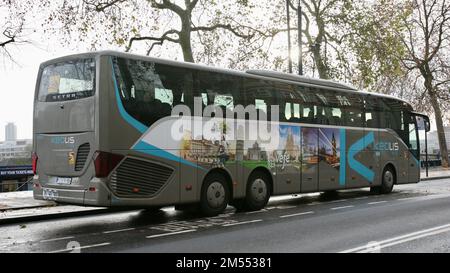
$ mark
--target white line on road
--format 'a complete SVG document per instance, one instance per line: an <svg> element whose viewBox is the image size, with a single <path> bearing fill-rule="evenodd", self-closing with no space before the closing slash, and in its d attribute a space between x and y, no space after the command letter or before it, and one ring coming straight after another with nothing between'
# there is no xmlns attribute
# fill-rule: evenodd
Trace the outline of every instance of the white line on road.
<svg viewBox="0 0 450 273"><path fill-rule="evenodd" d="M409 197L407 198L403 198L397 199L395 200L400 201L411 200L415 198L416 197Z"/></svg>
<svg viewBox="0 0 450 273"><path fill-rule="evenodd" d="M381 248L386 247L384 244L388 245L388 246L404 242L406 239L407 241L433 235L437 232L439 233L444 232L450 230L450 224L445 224L447 225L443 225L432 228L421 230L414 232L395 237L381 241L377 241ZM368 246L369 245L364 245L358 247L346 250L341 252L342 253L347 253L363 251L367 250ZM419 238L414 238L417 237Z"/></svg>
<svg viewBox="0 0 450 273"><path fill-rule="evenodd" d="M390 243L383 245L380 246L380 250L381 249L396 245L411 241L426 237L439 234L441 233L448 232L450 231L450 227L448 228L437 230L433 232L426 233L419 235L411 237L401 240ZM367 249L365 250L357 252L359 253L367 253L371 251Z"/></svg>
<svg viewBox="0 0 450 273"><path fill-rule="evenodd" d="M334 207L330 209L332 210L337 210L349 208L354 207L353 205L347 205L349 206Z"/></svg>
<svg viewBox="0 0 450 273"><path fill-rule="evenodd" d="M294 205L288 206L284 206L283 205L275 207L278 209L288 209L294 208L298 207Z"/></svg>
<svg viewBox="0 0 450 273"><path fill-rule="evenodd" d="M335 200L327 202L325 203L335 203L344 202L348 200L346 199L338 199L340 200Z"/></svg>
<svg viewBox="0 0 450 273"><path fill-rule="evenodd" d="M298 216L310 214L312 214L315 212L313 211L310 211L306 212L292 214L279 216L281 217L279 218L284 218Z"/></svg>
<svg viewBox="0 0 450 273"><path fill-rule="evenodd" d="M360 200L370 198L368 196L365 196L361 197L355 198L355 200Z"/></svg>
<svg viewBox="0 0 450 273"><path fill-rule="evenodd" d="M232 223L223 225L225 227L239 225L253 223L257 222L261 222L263 220L261 219L256 219L258 220L254 220L241 222Z"/></svg>
<svg viewBox="0 0 450 273"><path fill-rule="evenodd" d="M69 236L67 237L63 237L50 239L42 240L41 239L40 243L50 242L62 240L65 240L74 238L74 236Z"/></svg>
<svg viewBox="0 0 450 273"><path fill-rule="evenodd" d="M115 230L101 232L104 234L107 234L120 232L127 231L135 230L135 228L125 228L127 229L123 229Z"/></svg>
<svg viewBox="0 0 450 273"><path fill-rule="evenodd" d="M196 231L196 229L189 229L191 230L186 230L174 232L168 233L159 234L147 236L145 237L148 239L161 237L173 235L185 233L192 232Z"/></svg>
<svg viewBox="0 0 450 273"><path fill-rule="evenodd" d="M386 203L389 202L385 200L383 201L379 201L366 203L369 205L373 205L382 203Z"/></svg>
<svg viewBox="0 0 450 273"><path fill-rule="evenodd" d="M83 246L74 248L69 248L53 251L49 252L51 253L55 253L66 252L71 251L84 249L98 247L109 245L112 243L106 242L104 243L103 243L92 245Z"/></svg>
<svg viewBox="0 0 450 273"><path fill-rule="evenodd" d="M260 209L262 210L248 212L245 214L252 214L264 212L267 212L267 209Z"/></svg>

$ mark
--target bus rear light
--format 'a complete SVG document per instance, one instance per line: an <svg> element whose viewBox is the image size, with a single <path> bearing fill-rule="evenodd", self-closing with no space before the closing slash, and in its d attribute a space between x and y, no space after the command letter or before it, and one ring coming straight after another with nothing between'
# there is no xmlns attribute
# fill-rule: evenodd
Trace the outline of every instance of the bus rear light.
<svg viewBox="0 0 450 273"><path fill-rule="evenodd" d="M89 190L91 192L96 192L96 188L94 187L90 187Z"/></svg>
<svg viewBox="0 0 450 273"><path fill-rule="evenodd" d="M37 165L38 157L36 153L33 153L32 156L32 168L33 174L37 174Z"/></svg>
<svg viewBox="0 0 450 273"><path fill-rule="evenodd" d="M95 151L93 159L94 159L95 171L96 177L101 178L107 177L111 172L125 156L106 152L99 151Z"/></svg>
<svg viewBox="0 0 450 273"><path fill-rule="evenodd" d="M134 188L132 189L133 193L137 193L141 190L138 188Z"/></svg>

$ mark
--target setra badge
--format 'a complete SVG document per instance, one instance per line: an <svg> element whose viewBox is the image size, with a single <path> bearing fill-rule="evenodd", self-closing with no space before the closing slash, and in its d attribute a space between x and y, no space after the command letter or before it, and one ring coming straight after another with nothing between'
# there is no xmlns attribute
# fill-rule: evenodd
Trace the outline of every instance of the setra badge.
<svg viewBox="0 0 450 273"><path fill-rule="evenodd" d="M75 165L75 153L73 152L69 152L68 157L68 161L69 165Z"/></svg>

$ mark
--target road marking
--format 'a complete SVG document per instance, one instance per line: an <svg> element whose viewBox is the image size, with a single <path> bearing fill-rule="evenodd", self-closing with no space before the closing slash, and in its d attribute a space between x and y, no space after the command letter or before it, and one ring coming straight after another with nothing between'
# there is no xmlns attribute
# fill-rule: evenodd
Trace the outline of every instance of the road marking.
<svg viewBox="0 0 450 273"><path fill-rule="evenodd" d="M289 206L285 206L281 205L282 206L277 206L277 209L288 209L295 208L298 206L293 205Z"/></svg>
<svg viewBox="0 0 450 273"><path fill-rule="evenodd" d="M185 233L192 232L196 231L196 229L189 229L191 230L186 230L173 232L160 234L153 235L147 236L145 237L148 239L161 237L173 235Z"/></svg>
<svg viewBox="0 0 450 273"><path fill-rule="evenodd" d="M398 201L402 201L414 199L416 197L407 197L409 198L405 198L395 199Z"/></svg>
<svg viewBox="0 0 450 273"><path fill-rule="evenodd" d="M245 214L252 214L264 212L268 212L267 211L266 209L260 209L262 210L248 212Z"/></svg>
<svg viewBox="0 0 450 273"><path fill-rule="evenodd" d="M366 203L369 205L373 205L382 203L386 203L389 202L385 200L383 201L379 201Z"/></svg>
<svg viewBox="0 0 450 273"><path fill-rule="evenodd" d="M381 241L376 241L380 246L380 248L384 248L390 246L406 242L433 235L445 232L450 231L450 223L445 225L439 226L432 228L421 230L414 232L395 237ZM362 252L367 251L367 245L363 245L358 247L346 250L340 253Z"/></svg>
<svg viewBox="0 0 450 273"><path fill-rule="evenodd" d="M259 219L255 220L241 222L233 223L222 225L225 227L239 225L253 223L257 222L261 222L262 220L263 219Z"/></svg>
<svg viewBox="0 0 450 273"><path fill-rule="evenodd" d="M307 211L309 212L305 212L292 214L279 216L280 218L284 218L298 216L310 214L312 214L315 212L313 211Z"/></svg>
<svg viewBox="0 0 450 273"><path fill-rule="evenodd" d="M344 206L331 208L331 210L337 210L349 208L354 207L353 205L347 205L349 206Z"/></svg>
<svg viewBox="0 0 450 273"><path fill-rule="evenodd" d="M448 228L447 228L419 235L411 237L401 240L390 243L380 246L380 250L381 249L396 245L411 241L426 237L427 237L450 231L450 227ZM360 253L366 253L371 251L369 250L365 250L363 251L358 252Z"/></svg>
<svg viewBox="0 0 450 273"><path fill-rule="evenodd" d="M327 202L325 203L335 203L347 201L347 199L338 199L340 200L335 200Z"/></svg>
<svg viewBox="0 0 450 273"><path fill-rule="evenodd" d="M368 196L365 196L361 197L355 198L355 200L360 200L370 198Z"/></svg>
<svg viewBox="0 0 450 273"><path fill-rule="evenodd" d="M67 249L63 249L49 252L50 253L57 253L71 251L84 249L98 247L109 245L111 244L110 242L107 242L103 243L92 245L83 246L74 248Z"/></svg>
<svg viewBox="0 0 450 273"><path fill-rule="evenodd" d="M75 237L73 236L69 236L67 237L63 237L50 239L42 240L41 239L40 243L50 242L62 240L71 239Z"/></svg>
<svg viewBox="0 0 450 273"><path fill-rule="evenodd" d="M127 231L135 230L135 228L125 228L127 229L123 229L115 230L101 232L104 234L107 234L120 232Z"/></svg>
<svg viewBox="0 0 450 273"><path fill-rule="evenodd" d="M320 202L313 202L306 205L311 206L321 204Z"/></svg>

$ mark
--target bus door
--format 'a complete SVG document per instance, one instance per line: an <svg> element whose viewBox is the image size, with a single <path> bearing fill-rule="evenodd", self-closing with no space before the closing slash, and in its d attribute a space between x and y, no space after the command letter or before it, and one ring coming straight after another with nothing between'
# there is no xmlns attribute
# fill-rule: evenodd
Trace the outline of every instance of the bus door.
<svg viewBox="0 0 450 273"><path fill-rule="evenodd" d="M409 157L408 178L409 182L418 182L420 178L420 155L421 151L420 146L419 135L424 136L427 131L426 129L430 127L427 122L428 118L420 115L411 115L409 121L408 130L409 128L409 151L410 149Z"/></svg>

